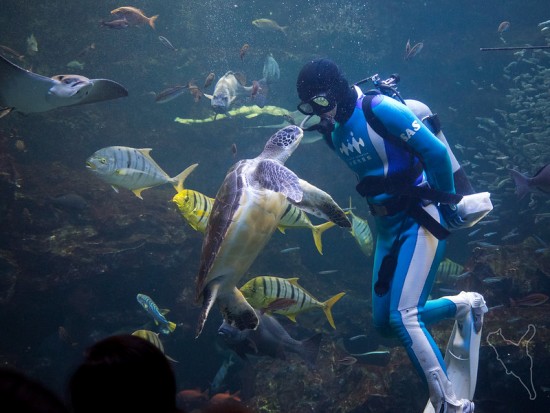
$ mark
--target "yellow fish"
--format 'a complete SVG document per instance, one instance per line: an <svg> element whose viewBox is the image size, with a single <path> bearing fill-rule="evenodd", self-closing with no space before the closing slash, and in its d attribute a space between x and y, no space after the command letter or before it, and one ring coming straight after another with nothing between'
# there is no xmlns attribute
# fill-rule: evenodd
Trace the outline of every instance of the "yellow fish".
<svg viewBox="0 0 550 413"><path fill-rule="evenodd" d="M363 253L368 256L372 256L374 243L373 236L371 230L367 221L355 215L352 211L351 196L350 198L350 205L349 210L345 213L351 216L351 221L352 225L350 231L360 248Z"/></svg>
<svg viewBox="0 0 550 413"><path fill-rule="evenodd" d="M137 330L132 333L132 335L142 338L148 341L154 345L165 355L167 359L173 362L178 362L165 354L164 347L160 339L159 334L149 330L141 329L142 330Z"/></svg>
<svg viewBox="0 0 550 413"><path fill-rule="evenodd" d="M319 301L298 284L298 278L290 278L288 279L270 276L259 276L250 280L241 287L240 291L251 306L257 309L284 315L288 317L292 321L296 322L296 315L304 311L316 308L321 308L324 312L330 325L335 329L335 325L331 311L332 307L341 297L345 295L345 292L338 293L324 302ZM282 309L278 303L286 303Z"/></svg>
<svg viewBox="0 0 550 413"><path fill-rule="evenodd" d="M174 196L172 200L176 205L184 218L191 227L197 231L205 233L206 228L214 200L214 199L207 196L197 191L191 190L183 189Z"/></svg>

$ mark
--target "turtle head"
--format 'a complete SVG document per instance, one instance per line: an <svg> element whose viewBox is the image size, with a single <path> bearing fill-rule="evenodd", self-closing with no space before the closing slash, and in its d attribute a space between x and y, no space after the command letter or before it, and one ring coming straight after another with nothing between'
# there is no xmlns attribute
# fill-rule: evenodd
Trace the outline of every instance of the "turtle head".
<svg viewBox="0 0 550 413"><path fill-rule="evenodd" d="M299 127L295 125L289 125L279 130L269 139L264 148L262 155L268 158L276 160L284 164L300 143L303 136L303 130Z"/></svg>

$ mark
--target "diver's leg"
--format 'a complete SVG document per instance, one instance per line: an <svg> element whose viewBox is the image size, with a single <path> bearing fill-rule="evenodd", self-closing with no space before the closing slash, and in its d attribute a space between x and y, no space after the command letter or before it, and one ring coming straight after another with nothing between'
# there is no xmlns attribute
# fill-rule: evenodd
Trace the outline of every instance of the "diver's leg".
<svg viewBox="0 0 550 413"><path fill-rule="evenodd" d="M433 338L426 329L422 315L439 264L444 254L445 243L436 238L424 228L415 223L412 219L408 219L402 238L403 242L399 254L397 266L390 292L390 324L403 344L414 366L422 378L427 382L432 404L439 407L445 412L473 412L473 404L466 400L459 400L454 393L452 385L445 373L443 357ZM439 219L439 214L435 205L429 205L425 208L435 219Z"/></svg>
<svg viewBox="0 0 550 413"><path fill-rule="evenodd" d="M372 304L372 315L374 325L378 332L384 336L390 336L393 334L389 322L389 317L390 293L386 294L380 297L374 291L374 284L376 283L382 260L389 253L390 249L398 230L400 221L384 219L375 216L377 235L375 246L373 273L371 290Z"/></svg>

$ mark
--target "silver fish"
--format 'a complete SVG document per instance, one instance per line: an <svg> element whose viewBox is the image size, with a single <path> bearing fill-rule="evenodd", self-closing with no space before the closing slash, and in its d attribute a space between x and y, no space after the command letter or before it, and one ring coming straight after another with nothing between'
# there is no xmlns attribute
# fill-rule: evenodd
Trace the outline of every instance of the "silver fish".
<svg viewBox="0 0 550 413"><path fill-rule="evenodd" d="M156 162L149 155L151 148L139 149L121 146L112 146L98 150L86 160L86 167L93 173L98 175L100 179L110 184L118 193L118 186L131 190L138 198L142 199L141 192L146 189L168 183L172 184L178 193L183 187L183 183L188 174L194 169L194 165L186 169L175 177L169 177Z"/></svg>
<svg viewBox="0 0 550 413"><path fill-rule="evenodd" d="M226 113L237 98L245 96L251 96L254 88L253 86L243 86L238 80L234 72L229 71L217 81L214 91L212 95L204 94L204 96L211 100L211 106L216 113Z"/></svg>
<svg viewBox="0 0 550 413"><path fill-rule="evenodd" d="M182 95L189 87L189 85L177 85L166 89L158 93L155 98L155 102L160 104L168 102Z"/></svg>
<svg viewBox="0 0 550 413"><path fill-rule="evenodd" d="M167 48L174 51L178 51L177 50L167 38L163 36L158 36L158 38L161 44L163 45Z"/></svg>

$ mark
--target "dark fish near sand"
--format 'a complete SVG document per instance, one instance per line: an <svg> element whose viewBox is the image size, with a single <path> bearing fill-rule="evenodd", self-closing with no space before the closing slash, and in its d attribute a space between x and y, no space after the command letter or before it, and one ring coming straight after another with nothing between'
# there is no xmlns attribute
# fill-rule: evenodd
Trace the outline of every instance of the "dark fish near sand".
<svg viewBox="0 0 550 413"><path fill-rule="evenodd" d="M54 197L50 198L51 203L58 208L70 210L81 211L87 209L89 205L87 201L81 196L73 193L61 195Z"/></svg>
<svg viewBox="0 0 550 413"><path fill-rule="evenodd" d="M168 102L182 95L189 87L189 85L177 85L166 89L158 93L155 98L155 102L160 104Z"/></svg>
<svg viewBox="0 0 550 413"><path fill-rule="evenodd" d="M289 203L319 217L331 220L340 226L347 227L351 225L344 212L334 201L330 195L300 178L283 165L298 146L303 136L303 131L297 126L289 126L278 131L269 139L260 155L255 158L241 160L230 168L216 196L208 222L202 248L199 269L196 284L197 301L203 303L197 326L196 337L200 335L212 306L216 303L226 321L240 330L257 328L259 318L236 286L267 243L276 229Z"/></svg>
<svg viewBox="0 0 550 413"><path fill-rule="evenodd" d="M320 344L322 337L321 333L315 335L305 340L295 340L274 317L255 311L259 319L259 324L256 330L247 329L242 331L224 321L218 330L218 335L222 337L226 344L242 358L246 360L248 355L261 356L266 356L286 360L286 352L290 352L298 354L306 363L310 367L314 367L319 351Z"/></svg>
<svg viewBox="0 0 550 413"><path fill-rule="evenodd" d="M110 21L101 21L101 26L103 26L107 27L111 29L116 29L120 30L121 29L125 29L129 27L129 23L128 22L125 18L120 18L122 19L118 19Z"/></svg>
<svg viewBox="0 0 550 413"><path fill-rule="evenodd" d="M531 307L536 306L543 304L548 301L549 297L548 295L541 293L533 293L524 297L515 299L509 298L511 306L527 306Z"/></svg>
<svg viewBox="0 0 550 413"><path fill-rule="evenodd" d="M534 176L530 177L515 170L511 169L509 170L515 184L516 189L515 190L516 195L521 199L531 192L541 192L546 194L550 194L550 163L544 166L536 172Z"/></svg>

